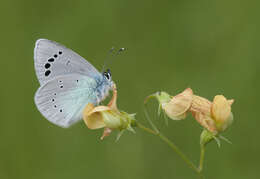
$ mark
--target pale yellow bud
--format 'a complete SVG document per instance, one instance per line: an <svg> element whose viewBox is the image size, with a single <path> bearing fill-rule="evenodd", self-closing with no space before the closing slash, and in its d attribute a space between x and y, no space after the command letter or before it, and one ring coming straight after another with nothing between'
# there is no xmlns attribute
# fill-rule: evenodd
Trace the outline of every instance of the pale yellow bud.
<svg viewBox="0 0 260 179"><path fill-rule="evenodd" d="M214 98L211 110L212 118L215 120L216 126L217 127L219 131L221 131L225 130L228 126L232 124L233 119L233 115L231 112L231 105L233 102L233 100L228 100L222 95L218 95Z"/></svg>
<svg viewBox="0 0 260 179"><path fill-rule="evenodd" d="M166 103L162 103L162 109L164 110L168 117L174 120L180 120L185 118L186 117L186 113L189 108L190 108L192 100L193 93L191 89L189 88L188 88L181 93L173 97L170 101Z"/></svg>

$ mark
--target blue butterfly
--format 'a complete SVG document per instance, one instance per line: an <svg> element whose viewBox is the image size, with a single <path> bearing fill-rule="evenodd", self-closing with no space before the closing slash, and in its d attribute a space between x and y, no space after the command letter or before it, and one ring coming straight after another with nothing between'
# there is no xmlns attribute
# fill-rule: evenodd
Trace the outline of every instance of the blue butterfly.
<svg viewBox="0 0 260 179"><path fill-rule="evenodd" d="M55 42L45 39L40 39L36 41L34 52L34 59L36 74L41 86L37 91L34 98L36 106L43 116L53 123L61 127L68 127L82 119L82 113L86 105L90 103L97 105L108 96L110 90L112 90L114 83L112 80L111 73L109 69L105 72L101 73L87 61L76 53L69 49Z"/></svg>

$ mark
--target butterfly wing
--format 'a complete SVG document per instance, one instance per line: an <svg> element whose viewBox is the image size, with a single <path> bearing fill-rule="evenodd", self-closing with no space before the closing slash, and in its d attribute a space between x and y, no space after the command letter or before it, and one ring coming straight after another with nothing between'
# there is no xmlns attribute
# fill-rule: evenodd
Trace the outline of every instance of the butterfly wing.
<svg viewBox="0 0 260 179"><path fill-rule="evenodd" d="M54 78L57 76L62 75L73 73L79 73L84 74L90 77L94 77L96 75L100 74L89 62L79 55L71 50L55 42L45 39L40 39L36 41L34 52L35 69L36 71L37 77L41 85Z"/></svg>
<svg viewBox="0 0 260 179"><path fill-rule="evenodd" d="M97 84L96 80L90 77L84 75L78 74L69 74L67 75L57 76L40 87L36 93L35 98L35 102L37 107L44 117L48 119L51 122L59 126L64 127L68 127L73 124L82 119L82 113L85 106L89 103L97 104Z"/></svg>

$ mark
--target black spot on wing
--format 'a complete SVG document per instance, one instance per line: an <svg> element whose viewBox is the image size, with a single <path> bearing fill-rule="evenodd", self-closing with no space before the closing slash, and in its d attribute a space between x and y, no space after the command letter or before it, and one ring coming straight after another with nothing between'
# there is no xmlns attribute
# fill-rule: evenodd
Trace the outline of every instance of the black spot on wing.
<svg viewBox="0 0 260 179"><path fill-rule="evenodd" d="M51 64L50 66L50 63L46 63L45 66L46 69L50 68Z"/></svg>
<svg viewBox="0 0 260 179"><path fill-rule="evenodd" d="M48 62L54 62L54 58L50 58L49 60L48 58Z"/></svg>
<svg viewBox="0 0 260 179"><path fill-rule="evenodd" d="M45 75L46 77L50 75L51 71L49 70L48 69L45 73Z"/></svg>

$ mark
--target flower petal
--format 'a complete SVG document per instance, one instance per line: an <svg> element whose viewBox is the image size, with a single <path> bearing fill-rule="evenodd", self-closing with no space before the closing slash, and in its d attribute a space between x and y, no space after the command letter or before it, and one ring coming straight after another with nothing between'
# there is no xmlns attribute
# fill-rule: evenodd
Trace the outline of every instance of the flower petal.
<svg viewBox="0 0 260 179"><path fill-rule="evenodd" d="M193 117L197 120L198 123L209 131L213 133L217 133L217 131L214 120L209 116L200 112L192 112Z"/></svg>
<svg viewBox="0 0 260 179"><path fill-rule="evenodd" d="M186 115L185 113L190 107L192 102L192 98L193 94L192 89L188 88L181 93L173 97L168 103L164 103L162 104L162 108L164 109L166 113L171 119L175 120L179 120L184 119Z"/></svg>
<svg viewBox="0 0 260 179"><path fill-rule="evenodd" d="M93 113L106 111L109 110L111 110L111 108L106 106L98 106L94 108L90 113L90 115Z"/></svg>
<svg viewBox="0 0 260 179"><path fill-rule="evenodd" d="M232 102L230 102L222 95L217 95L216 97L215 95L213 102L211 110L212 116L216 121L217 122L222 122L226 121L229 117L231 112L231 108L230 104L232 104Z"/></svg>
<svg viewBox="0 0 260 179"><path fill-rule="evenodd" d="M117 104L117 89L115 84L114 83L113 90L113 95L108 105L111 109L118 111Z"/></svg>
<svg viewBox="0 0 260 179"><path fill-rule="evenodd" d="M189 110L192 114L195 119L196 119L198 123L209 131L214 132L212 133L217 133L215 122L211 117L211 111L210 111L212 104L210 101L205 98L199 96L193 95L193 99L191 107Z"/></svg>
<svg viewBox="0 0 260 179"><path fill-rule="evenodd" d="M202 115L206 115L210 116L211 115L211 111L210 111L212 104L210 101L205 98L199 96L193 95L192 105L191 106L190 110L192 113L197 112L204 114Z"/></svg>
<svg viewBox="0 0 260 179"><path fill-rule="evenodd" d="M83 119L85 123L89 129L97 129L105 127L105 124L103 120L102 113L101 115L100 111L108 110L109 108L105 106L94 107L94 105L90 103L85 107L85 108L83 112Z"/></svg>

